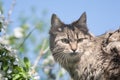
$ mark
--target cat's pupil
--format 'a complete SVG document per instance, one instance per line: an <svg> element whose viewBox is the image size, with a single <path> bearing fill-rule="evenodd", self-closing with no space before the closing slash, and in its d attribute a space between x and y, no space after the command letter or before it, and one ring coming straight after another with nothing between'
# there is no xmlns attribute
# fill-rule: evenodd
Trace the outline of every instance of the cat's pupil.
<svg viewBox="0 0 120 80"><path fill-rule="evenodd" d="M83 38L81 38L77 40L78 43L83 41Z"/></svg>
<svg viewBox="0 0 120 80"><path fill-rule="evenodd" d="M69 39L63 38L65 39L61 39L61 40L63 43L67 43L67 44L71 41Z"/></svg>

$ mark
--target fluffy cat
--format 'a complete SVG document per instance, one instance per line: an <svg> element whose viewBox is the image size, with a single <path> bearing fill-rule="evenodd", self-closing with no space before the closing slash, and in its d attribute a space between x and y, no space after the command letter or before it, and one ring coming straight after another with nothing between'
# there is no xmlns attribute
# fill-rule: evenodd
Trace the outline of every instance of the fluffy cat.
<svg viewBox="0 0 120 80"><path fill-rule="evenodd" d="M96 37L95 37L89 33L89 31L87 27L87 23L86 14L85 11L78 20L70 24L66 24L61 21L55 14L52 15L51 22L51 28L49 32L50 36L50 49L55 60L57 62L64 68L68 71L70 75L73 80L120 80L120 61L119 57L112 53L120 53L120 52L112 52L112 49L116 46L113 46L113 48L110 48L111 45L113 45L113 42L109 47L109 41L108 41L111 35L109 33ZM119 46L117 49L117 50L119 49L120 50ZM119 35L120 34L120 33L116 34ZM105 44L107 45L102 45Z"/></svg>

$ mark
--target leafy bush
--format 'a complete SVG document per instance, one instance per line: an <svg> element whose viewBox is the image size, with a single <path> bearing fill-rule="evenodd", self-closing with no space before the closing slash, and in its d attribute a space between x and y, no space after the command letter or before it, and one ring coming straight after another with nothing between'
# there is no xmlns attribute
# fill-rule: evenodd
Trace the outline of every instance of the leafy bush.
<svg viewBox="0 0 120 80"><path fill-rule="evenodd" d="M44 21L44 19L42 20L36 16L31 20L28 17L30 16L24 17L25 16L20 17L19 15L20 18L18 22L20 23L20 27L15 27L12 33L10 35L9 33L11 29L9 31L9 27L8 27L11 21L10 18L15 2L15 0L13 0L13 3L11 8L9 12L8 10L8 16L6 19L4 15L3 16L4 11L2 8L2 3L0 6L0 79L5 80L55 80L53 79L58 80L64 80L66 79L62 78L66 72L65 71L64 69L60 68L60 66L58 64L56 65L51 54L50 55L48 40L47 38L42 35L45 34L46 31L45 30L47 29L48 23ZM35 55L35 57L37 57L34 61L34 63L33 64L29 57L24 57L30 51L32 51L28 48L33 48L34 47L34 48L31 55ZM29 20L28 19L32 22L31 24L26 22ZM35 33L31 33L35 30L37 31ZM21 60L21 54L23 58ZM45 77L41 76L44 75ZM31 26L32 24L32 28ZM36 27L33 27L34 26ZM47 33L48 35L48 32ZM44 37L41 37L42 36ZM34 46L33 45L34 43ZM30 47L31 46L33 47Z"/></svg>
<svg viewBox="0 0 120 80"><path fill-rule="evenodd" d="M17 54L17 52L14 48L13 50L12 47L5 42L6 40L6 29L8 24L7 24L6 20L2 14L0 14L0 29L1 33L0 40L0 79L5 80L28 80L32 79L34 80L34 78L38 75L34 76L36 75L33 75L32 70L30 67L31 66L30 62L27 57L23 57L25 58L22 60L20 60Z"/></svg>

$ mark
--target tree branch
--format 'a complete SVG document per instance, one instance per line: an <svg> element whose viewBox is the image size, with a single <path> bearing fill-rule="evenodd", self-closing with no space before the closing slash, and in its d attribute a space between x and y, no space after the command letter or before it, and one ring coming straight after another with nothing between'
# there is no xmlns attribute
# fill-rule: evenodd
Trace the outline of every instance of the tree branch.
<svg viewBox="0 0 120 80"><path fill-rule="evenodd" d="M35 71L35 69L42 55L46 53L49 49L49 47L48 47L44 50L46 44L46 40L45 39L42 45L42 47L37 58L36 59L32 68L32 73L36 72Z"/></svg>
<svg viewBox="0 0 120 80"><path fill-rule="evenodd" d="M8 19L7 17L8 24L11 22L10 17L13 11L14 7L16 3L16 0L13 0L13 1L10 8L8 12Z"/></svg>
<svg viewBox="0 0 120 80"><path fill-rule="evenodd" d="M35 26L28 34L24 39L23 41L18 48L18 49L23 46L23 45L28 38L36 28Z"/></svg>

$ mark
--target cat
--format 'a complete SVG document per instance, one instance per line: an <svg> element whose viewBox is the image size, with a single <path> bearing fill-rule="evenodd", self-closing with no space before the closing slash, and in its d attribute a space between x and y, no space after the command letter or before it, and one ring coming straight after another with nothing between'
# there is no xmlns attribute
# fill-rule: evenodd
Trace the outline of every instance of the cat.
<svg viewBox="0 0 120 80"><path fill-rule="evenodd" d="M53 14L51 18L51 27L49 32L50 36L49 40L50 42L50 49L55 60L57 62L64 68L68 71L70 75L73 80L120 80L120 59L115 57L112 53L112 51L110 55L109 53L110 49L107 48L107 38L109 37L109 34L105 34L96 37L91 34L87 26L87 19L86 12L84 12L80 17L79 19L75 21L70 24L66 24L61 21L57 16L56 14ZM106 52L104 51L107 49L108 49ZM115 59L118 61L113 61ZM103 43L106 44L106 45L103 45Z"/></svg>

